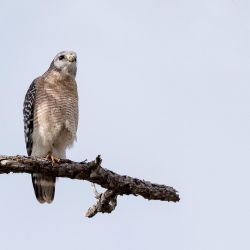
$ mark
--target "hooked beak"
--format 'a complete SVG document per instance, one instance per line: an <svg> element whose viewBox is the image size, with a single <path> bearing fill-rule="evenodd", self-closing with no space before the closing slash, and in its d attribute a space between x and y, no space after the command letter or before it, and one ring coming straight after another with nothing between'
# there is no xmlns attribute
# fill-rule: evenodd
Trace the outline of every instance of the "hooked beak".
<svg viewBox="0 0 250 250"><path fill-rule="evenodd" d="M72 54L70 54L68 58L69 61L72 62L76 62L76 56Z"/></svg>

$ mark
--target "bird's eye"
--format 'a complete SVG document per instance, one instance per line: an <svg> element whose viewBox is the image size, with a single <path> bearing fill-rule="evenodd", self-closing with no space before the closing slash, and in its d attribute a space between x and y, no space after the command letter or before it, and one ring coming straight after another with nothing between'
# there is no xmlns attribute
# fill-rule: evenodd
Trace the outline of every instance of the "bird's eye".
<svg viewBox="0 0 250 250"><path fill-rule="evenodd" d="M63 60L64 59L64 55L60 55L62 56L59 56L59 60Z"/></svg>

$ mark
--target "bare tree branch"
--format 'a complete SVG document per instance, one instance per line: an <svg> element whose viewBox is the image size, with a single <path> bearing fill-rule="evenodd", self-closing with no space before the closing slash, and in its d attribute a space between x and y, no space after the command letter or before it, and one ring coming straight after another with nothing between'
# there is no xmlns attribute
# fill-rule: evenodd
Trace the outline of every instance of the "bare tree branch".
<svg viewBox="0 0 250 250"><path fill-rule="evenodd" d="M132 194L136 196L139 195L149 200L159 200L176 202L180 200L178 193L174 188L167 186L158 184L154 184L147 181L123 175L117 174L107 169L101 167L102 158L98 155L95 161L87 162L86 161L80 162L74 162L63 158L59 163L55 163L52 165L51 161L44 158L19 156L8 156L0 155L0 174L7 174L11 172L16 173L39 173L57 177L64 177L73 179L86 180L98 184L107 190L103 194L99 194L94 187L95 196L99 201L89 209L85 215L88 217L93 217L97 212L108 213L113 211L117 204L117 195L128 195Z"/></svg>

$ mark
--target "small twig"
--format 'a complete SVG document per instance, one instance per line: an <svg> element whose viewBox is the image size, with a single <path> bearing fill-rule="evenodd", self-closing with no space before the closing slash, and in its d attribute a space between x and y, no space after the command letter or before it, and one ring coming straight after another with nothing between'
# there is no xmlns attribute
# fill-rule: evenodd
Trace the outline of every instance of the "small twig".
<svg viewBox="0 0 250 250"><path fill-rule="evenodd" d="M94 184L92 182L92 185L95 196L98 200L98 202L88 209L88 210L85 214L85 216L90 218L94 216L99 212L104 213L111 213L115 208L117 204L117 194L115 194L115 192L111 190L107 190L103 193L99 194L96 189Z"/></svg>
<svg viewBox="0 0 250 250"><path fill-rule="evenodd" d="M95 198L98 199L101 197L101 196L96 189L95 184L93 183L91 183L93 191L95 195Z"/></svg>

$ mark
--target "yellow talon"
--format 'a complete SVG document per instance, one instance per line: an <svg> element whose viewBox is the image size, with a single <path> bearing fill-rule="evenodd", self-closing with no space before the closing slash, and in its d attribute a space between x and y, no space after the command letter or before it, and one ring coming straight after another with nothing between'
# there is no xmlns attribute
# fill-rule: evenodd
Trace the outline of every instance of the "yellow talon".
<svg viewBox="0 0 250 250"><path fill-rule="evenodd" d="M55 162L59 163L60 161L60 159L53 156L52 154L53 153L49 151L47 154L46 159L51 158L52 162L52 164Z"/></svg>

